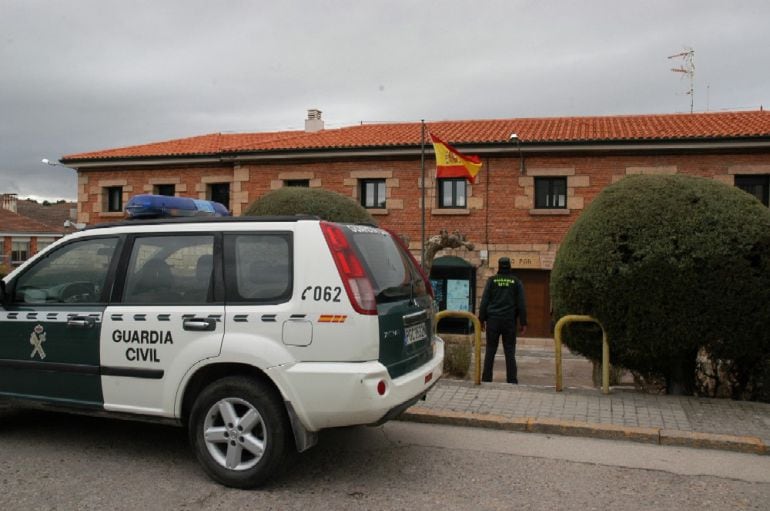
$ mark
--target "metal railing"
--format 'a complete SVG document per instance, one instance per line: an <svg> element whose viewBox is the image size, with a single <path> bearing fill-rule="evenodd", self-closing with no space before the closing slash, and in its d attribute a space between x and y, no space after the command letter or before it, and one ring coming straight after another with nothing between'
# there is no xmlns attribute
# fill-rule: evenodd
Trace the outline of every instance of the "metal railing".
<svg viewBox="0 0 770 511"><path fill-rule="evenodd" d="M602 331L602 391L605 395L610 393L609 388L610 360L609 345L605 329L601 323L596 319L590 316L584 315L567 315L558 320L555 326L554 336L555 348L556 380L556 386L555 390L559 392L563 390L562 379L562 331L565 325L570 323L581 322L594 323L598 324Z"/></svg>
<svg viewBox="0 0 770 511"><path fill-rule="evenodd" d="M475 368L474 381L475 385L480 385L481 381L481 327L480 322L474 314L466 311L455 311L445 310L439 312L435 315L434 330L434 334L436 333L437 327L440 320L448 317L469 319L473 322L475 338Z"/></svg>

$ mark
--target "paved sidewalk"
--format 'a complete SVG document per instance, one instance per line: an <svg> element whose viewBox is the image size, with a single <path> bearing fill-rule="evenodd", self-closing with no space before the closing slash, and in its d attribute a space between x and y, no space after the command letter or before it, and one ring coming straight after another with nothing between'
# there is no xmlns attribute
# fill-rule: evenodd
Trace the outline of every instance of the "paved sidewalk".
<svg viewBox="0 0 770 511"><path fill-rule="evenodd" d="M600 390L567 388L562 392L555 392L553 387L484 383L479 386L464 381L443 379L429 392L426 400L412 407L402 416L402 420L485 427L521 431L631 440L661 444L721 449L770 455L770 404L690 397L655 395L614 389L610 395L603 395Z"/></svg>

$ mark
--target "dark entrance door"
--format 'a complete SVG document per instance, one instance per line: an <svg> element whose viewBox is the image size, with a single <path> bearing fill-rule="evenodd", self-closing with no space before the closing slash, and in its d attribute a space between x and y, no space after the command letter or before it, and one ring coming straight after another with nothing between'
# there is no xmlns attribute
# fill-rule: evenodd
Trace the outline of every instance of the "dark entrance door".
<svg viewBox="0 0 770 511"><path fill-rule="evenodd" d="M474 312L475 306L476 268L461 258L452 256L447 256L436 259L432 266L430 278L434 290L437 308L439 310L454 310ZM472 332L472 326L469 320L457 318L445 318L439 322L437 330L441 333L459 333L466 334Z"/></svg>
<svg viewBox="0 0 770 511"><path fill-rule="evenodd" d="M513 269L514 275L520 278L525 288L525 294L527 305L528 322L527 337L552 337L550 293L549 289L550 281L550 272L539 270L527 270Z"/></svg>

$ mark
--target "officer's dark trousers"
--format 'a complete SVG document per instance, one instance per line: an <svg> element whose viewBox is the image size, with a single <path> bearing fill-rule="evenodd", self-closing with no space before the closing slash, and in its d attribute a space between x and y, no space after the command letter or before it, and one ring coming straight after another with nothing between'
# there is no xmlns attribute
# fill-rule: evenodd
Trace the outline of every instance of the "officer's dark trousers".
<svg viewBox="0 0 770 511"><path fill-rule="evenodd" d="M484 366L482 376L482 381L491 382L492 380L494 361L498 346L500 336L502 335L503 343L503 350L505 355L506 365L506 375L508 383L518 383L517 378L517 368L515 358L516 336L516 327L515 320L509 319L488 318L486 325L486 350L484 360Z"/></svg>

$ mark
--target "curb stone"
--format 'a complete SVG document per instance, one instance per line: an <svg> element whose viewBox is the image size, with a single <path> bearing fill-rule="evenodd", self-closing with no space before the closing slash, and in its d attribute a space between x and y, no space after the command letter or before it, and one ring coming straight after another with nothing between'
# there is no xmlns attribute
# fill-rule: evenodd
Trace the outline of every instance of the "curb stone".
<svg viewBox="0 0 770 511"><path fill-rule="evenodd" d="M399 420L413 422L484 428L511 431L585 437L615 440L625 440L662 445L722 450L763 455L770 455L770 447L759 437L693 432L665 429L587 423L567 420L525 417L510 418L501 416L442 410L438 411L421 407L411 407L400 416Z"/></svg>
<svg viewBox="0 0 770 511"><path fill-rule="evenodd" d="M760 438L751 436L740 436L708 433L692 432L687 432L662 429L660 432L660 445L683 446L701 448L716 449L758 454L770 454L770 450Z"/></svg>
<svg viewBox="0 0 770 511"><path fill-rule="evenodd" d="M645 443L659 444L659 430L655 428L650 428L614 425L615 424L598 424L556 419L538 418L530 418L528 432L597 438L615 440L627 440Z"/></svg>

